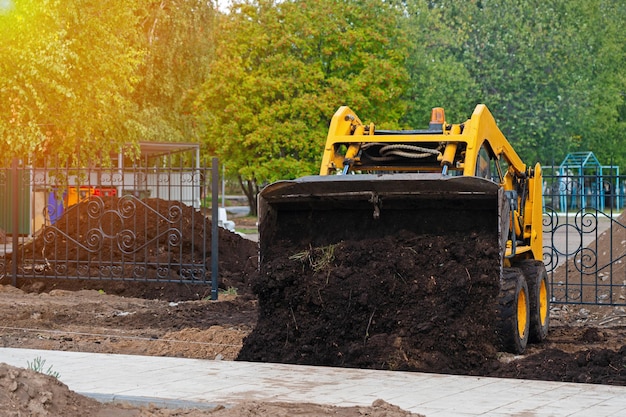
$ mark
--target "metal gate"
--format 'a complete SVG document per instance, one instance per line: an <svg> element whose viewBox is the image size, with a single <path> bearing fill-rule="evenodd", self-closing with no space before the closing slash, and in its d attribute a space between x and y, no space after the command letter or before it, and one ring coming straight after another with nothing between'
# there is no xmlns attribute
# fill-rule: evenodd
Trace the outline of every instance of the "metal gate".
<svg viewBox="0 0 626 417"><path fill-rule="evenodd" d="M604 175L600 178L596 175L548 175L544 174L544 262L551 278L553 302L560 303L626 305L626 216L622 215L624 208L624 188L626 177L615 175Z"/></svg>

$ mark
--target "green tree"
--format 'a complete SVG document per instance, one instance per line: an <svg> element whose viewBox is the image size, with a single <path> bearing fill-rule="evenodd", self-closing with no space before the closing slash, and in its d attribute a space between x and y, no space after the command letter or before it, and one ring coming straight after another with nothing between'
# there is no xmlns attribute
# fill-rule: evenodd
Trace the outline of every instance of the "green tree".
<svg viewBox="0 0 626 417"><path fill-rule="evenodd" d="M403 29L408 35L411 42L406 67L410 77L410 82L405 93L405 99L407 103L407 110L402 119L406 127L417 128L428 125L431 108L436 107L444 107L446 111L446 120L453 123L462 122L470 116L477 102L478 86L463 62L462 56L455 55L455 51L468 35L460 28L451 28L443 9L422 1L413 1L406 4L406 17L403 21Z"/></svg>
<svg viewBox="0 0 626 417"><path fill-rule="evenodd" d="M626 166L626 151L623 132L626 128L626 73L622 70L626 65L626 36L623 25L626 20L626 3L596 0L589 2L580 1L568 4L570 20L569 24L573 27L572 57L576 64L576 82L574 86L579 99L570 124L570 132L578 140L566 151L576 150L593 151L602 163Z"/></svg>
<svg viewBox="0 0 626 417"><path fill-rule="evenodd" d="M463 34L463 42L455 51L479 86L479 91L476 100L487 104L498 121L500 128L526 160L537 160L542 153L542 140L549 136L558 143L565 143L569 136L562 130L554 130L555 125L564 125L568 116L564 110L568 108L571 98L567 93L566 50L563 45L568 33L563 29L561 11L555 2L523 2L519 0L504 0L497 2L470 2L458 5L455 10L444 11Z"/></svg>
<svg viewBox="0 0 626 417"><path fill-rule="evenodd" d="M478 87L478 92L473 97L474 101L487 104L497 119L500 127L524 159L530 163L539 161L545 164L557 163L571 150L590 150L600 154L620 152L615 127L624 96L623 67L625 38L619 22L624 22L624 4L601 0L559 0L541 1L501 0L497 1L453 2L433 1L429 4L456 33L453 38L459 42L451 45L449 51L466 69Z"/></svg>
<svg viewBox="0 0 626 417"><path fill-rule="evenodd" d="M196 103L200 122L205 126L208 148L226 162L228 171L238 177L254 213L256 213L256 195L263 184L281 179L287 179L317 172L331 116L340 105L347 105L373 120L387 120L391 126L403 115L405 106L401 98L408 78L404 66L408 44L406 34L399 29L403 10L381 0L324 0L313 2L298 0L287 1L253 0L235 3L228 14L222 16L216 41L215 59Z"/></svg>
<svg viewBox="0 0 626 417"><path fill-rule="evenodd" d="M177 142L198 140L192 104L195 91L205 80L212 54L216 9L212 1L198 0L152 0L146 4L146 16L142 22L141 27L145 41L145 56L139 70L141 78L132 95L133 99L137 106L135 117L137 129L141 132L141 140Z"/></svg>
<svg viewBox="0 0 626 417"><path fill-rule="evenodd" d="M138 80L136 70L143 55L138 36L139 15L136 0L75 0L71 2L52 0L44 2L33 0L14 0L14 7L0 15L0 48L3 58L0 62L0 99L9 110L0 114L0 149L4 158L18 157L24 160L40 160L48 156L57 156L64 160L107 157L110 150L117 151L123 144L136 138L138 133L129 122L132 118L133 108L130 93Z"/></svg>
<svg viewBox="0 0 626 417"><path fill-rule="evenodd" d="M62 30L53 30L55 23L54 17L48 16L34 4L24 2L13 6L0 15L0 52L3 58L0 62L0 99L6 111L0 112L0 149L5 163L12 156L28 157L35 149L42 146L46 137L50 132L42 122L42 116L47 108L46 98L53 97L57 102L64 100L70 93L67 89L70 76L66 62L70 42L57 32Z"/></svg>

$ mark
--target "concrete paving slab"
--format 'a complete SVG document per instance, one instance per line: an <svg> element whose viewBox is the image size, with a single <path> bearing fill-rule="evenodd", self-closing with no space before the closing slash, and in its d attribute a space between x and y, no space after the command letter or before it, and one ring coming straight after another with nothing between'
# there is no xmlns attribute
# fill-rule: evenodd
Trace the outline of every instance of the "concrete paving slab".
<svg viewBox="0 0 626 417"><path fill-rule="evenodd" d="M61 375L59 379L75 391L103 401L124 401L173 407L211 407L219 404L228 406L246 400L317 403L340 406L369 406L379 398L404 409L431 417L517 416L522 417L626 416L626 387L432 374L243 362L53 351L7 348L0 348L0 362L24 368L37 357Z"/></svg>

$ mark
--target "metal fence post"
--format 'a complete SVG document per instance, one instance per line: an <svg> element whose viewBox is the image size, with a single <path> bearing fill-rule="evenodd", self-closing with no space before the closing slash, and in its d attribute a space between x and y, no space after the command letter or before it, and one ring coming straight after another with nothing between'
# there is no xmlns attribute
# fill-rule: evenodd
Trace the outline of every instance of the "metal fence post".
<svg viewBox="0 0 626 417"><path fill-rule="evenodd" d="M13 157L12 166L12 211L12 224L13 222L12 232L12 286L17 287L17 276L18 248L19 242L18 238L19 232L19 215L18 211L20 206L20 199L18 173L18 159Z"/></svg>
<svg viewBox="0 0 626 417"><path fill-rule="evenodd" d="M218 158L212 157L212 217L211 232L212 236L211 243L211 276L212 280L211 287L211 300L218 300L218 256L219 244L218 246L219 236L218 222L219 216L219 173Z"/></svg>

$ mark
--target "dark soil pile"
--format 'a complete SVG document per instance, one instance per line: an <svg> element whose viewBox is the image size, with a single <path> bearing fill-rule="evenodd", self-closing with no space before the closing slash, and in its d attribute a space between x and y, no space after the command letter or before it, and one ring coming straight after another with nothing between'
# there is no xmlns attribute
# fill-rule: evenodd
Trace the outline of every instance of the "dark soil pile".
<svg viewBox="0 0 626 417"><path fill-rule="evenodd" d="M624 331L616 327L604 332L594 328L553 327L547 341L542 345L531 345L526 356L501 355L496 351L499 345L494 322L497 312L495 305L499 289L497 244L487 235L421 236L403 232L396 236L379 239L355 239L323 247L294 249L293 242L276 242L269 247L260 275L253 280L253 289L258 296L259 318L256 327L245 339L237 360L415 371L543 380L626 385L626 347L613 338ZM559 350L559 342L573 351ZM604 345L612 348L591 348Z"/></svg>
<svg viewBox="0 0 626 417"><path fill-rule="evenodd" d="M47 292L53 289L99 289L111 294L134 297L167 299L173 301L203 298L210 295L210 285L203 285L203 279L211 283L211 220L201 212L180 202L157 199L138 200L125 198L107 197L94 199L70 207L53 226L47 227L21 250L20 268L29 267L28 262L33 259L35 264L49 265L48 260L61 260L61 270L50 266L33 276L50 276L56 279L21 279L17 286L26 291ZM236 288L239 294L249 294L248 276L257 270L257 243L245 239L223 228L219 228L219 287L225 289ZM200 284L185 284L175 282L185 277L182 266L200 263L206 253L209 277L200 277ZM113 274L115 278L130 281L144 281L139 285L135 282L93 280L87 279L97 277L101 274L100 268L107 263L124 266ZM64 276L77 276L87 278L69 281L58 278ZM162 276L163 265L170 275ZM145 279L159 279L160 282L150 282Z"/></svg>
<svg viewBox="0 0 626 417"><path fill-rule="evenodd" d="M623 343L623 336L626 332L626 328L622 325L609 328L585 327L573 328L565 326L551 329L551 334L548 344L552 345L551 340L578 346L574 351L567 351L554 347L547 346L535 353L507 363L494 363L492 368L487 368L483 371L485 375L496 377L569 382L589 383L626 386L626 347Z"/></svg>
<svg viewBox="0 0 626 417"><path fill-rule="evenodd" d="M610 385L626 385L626 344L617 351L607 349L586 349L573 353L567 353L557 349L546 349L538 353L516 361L498 365L490 371L484 371L485 375L496 377L566 382L587 383Z"/></svg>
<svg viewBox="0 0 626 417"><path fill-rule="evenodd" d="M267 254L260 275L252 286L259 299L259 320L253 332L245 339L239 360L400 370L473 373L495 357L497 340L493 321L499 289L499 254L497 241L489 234L462 234L451 236L418 235L404 231L392 237L343 241L336 245L305 249L299 252L289 242L273 244Z"/></svg>

